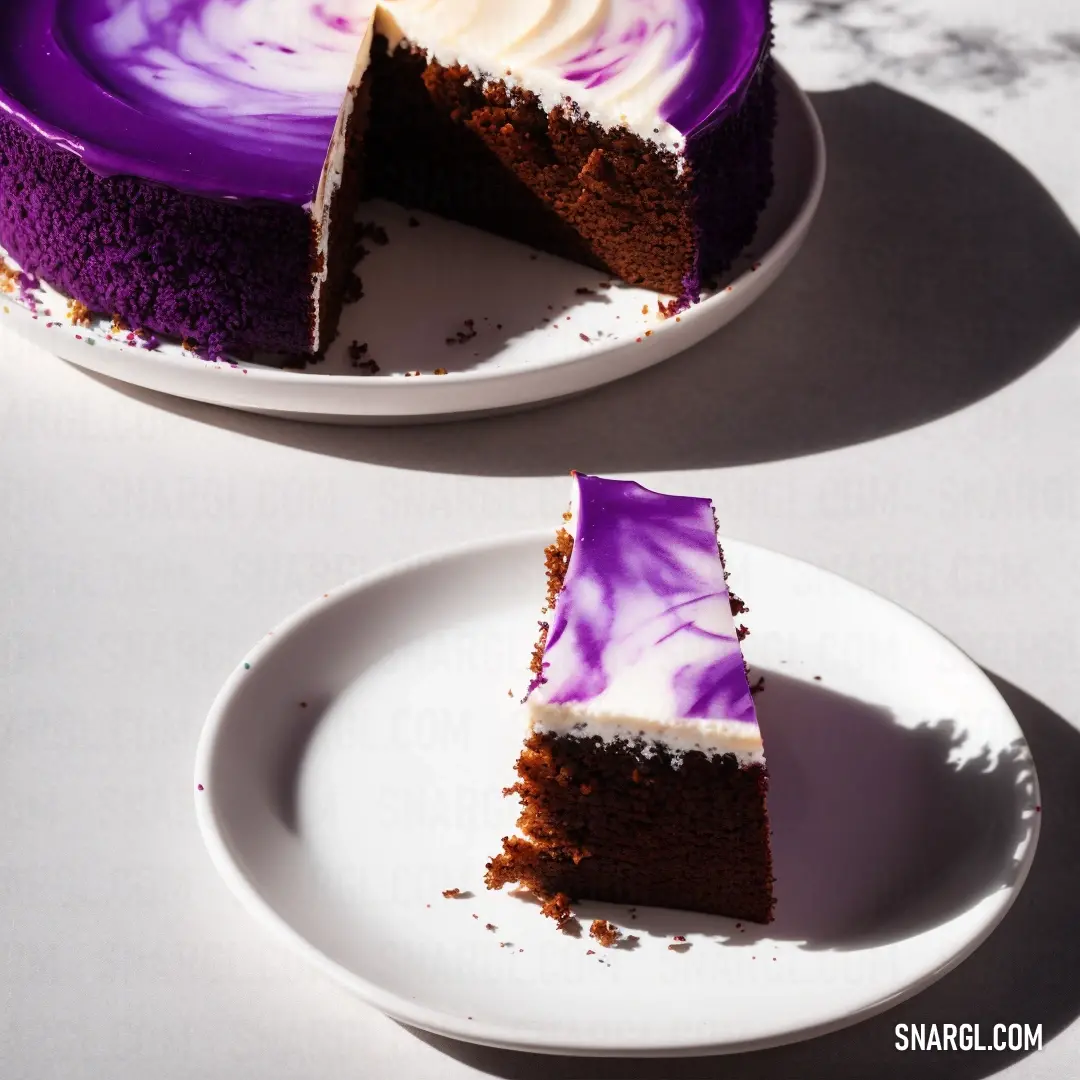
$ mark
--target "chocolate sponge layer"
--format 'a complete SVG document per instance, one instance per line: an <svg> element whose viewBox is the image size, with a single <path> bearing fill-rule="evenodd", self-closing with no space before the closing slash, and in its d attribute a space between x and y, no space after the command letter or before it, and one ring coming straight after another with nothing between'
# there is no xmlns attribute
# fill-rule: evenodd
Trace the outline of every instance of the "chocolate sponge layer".
<svg viewBox="0 0 1080 1080"><path fill-rule="evenodd" d="M732 754L709 756L694 750L678 760L665 748L581 737L532 733L517 763L518 782L506 792L520 796L522 810L517 825L524 835L503 838L503 850L488 862L485 882L492 890L516 882L544 898L563 897L696 911L768 923L774 910L772 867L766 797L768 777L763 763L741 766Z"/></svg>

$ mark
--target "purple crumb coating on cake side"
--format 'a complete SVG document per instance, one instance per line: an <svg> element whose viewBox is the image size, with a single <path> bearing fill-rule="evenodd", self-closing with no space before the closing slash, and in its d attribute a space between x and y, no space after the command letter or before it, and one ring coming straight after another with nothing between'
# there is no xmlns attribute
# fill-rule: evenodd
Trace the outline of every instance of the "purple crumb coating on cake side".
<svg viewBox="0 0 1080 1080"><path fill-rule="evenodd" d="M741 108L722 124L706 126L688 138L684 154L690 168L694 219L698 235L698 261L684 283L684 297L690 301L698 300L704 281L725 273L740 253L752 242L758 222L773 189L773 133L776 122L775 69L767 58L747 87Z"/></svg>
<svg viewBox="0 0 1080 1080"><path fill-rule="evenodd" d="M310 219L300 208L282 204L234 202L202 199L131 177L101 177L91 172L75 156L27 134L21 126L0 113L0 240L19 264L93 310L122 316L131 326L191 339L212 356L228 349L250 346L275 352L297 353L309 349L312 312L312 248Z"/></svg>
<svg viewBox="0 0 1080 1080"><path fill-rule="evenodd" d="M550 705L590 704L609 712L646 704L662 709L670 719L725 719L754 723L756 714L745 671L717 540L713 506L708 499L663 495L634 483L576 474L577 501L573 519L574 546L545 648L540 685L533 691L539 702ZM644 704L637 697L644 692L652 701Z"/></svg>

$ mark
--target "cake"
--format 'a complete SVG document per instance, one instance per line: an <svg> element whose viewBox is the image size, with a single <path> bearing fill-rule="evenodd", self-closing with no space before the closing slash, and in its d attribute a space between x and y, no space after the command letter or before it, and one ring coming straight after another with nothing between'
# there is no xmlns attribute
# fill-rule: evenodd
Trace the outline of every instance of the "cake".
<svg viewBox="0 0 1080 1080"><path fill-rule="evenodd" d="M517 240L665 295L675 310L698 299L704 278L722 271L750 240L771 186L771 139L774 120L768 0L384 0L58 0L15 0L0 6L0 244L20 266L93 311L119 316L132 326L187 339L210 352L254 350L290 354L318 353L332 341L358 256L355 217L360 199L384 197Z"/></svg>
<svg viewBox="0 0 1080 1080"><path fill-rule="evenodd" d="M502 851L487 864L486 883L493 890L515 882L542 898L545 912L564 923L575 900L592 900L697 911L764 923L771 920L774 901L766 795L768 779L761 735L741 643L746 632L734 619L747 608L729 591L713 506L708 499L658 494L635 483L575 474L570 511L546 554L548 593L526 699L526 740L516 766L518 780L506 793L520 797L519 835L503 837Z"/></svg>

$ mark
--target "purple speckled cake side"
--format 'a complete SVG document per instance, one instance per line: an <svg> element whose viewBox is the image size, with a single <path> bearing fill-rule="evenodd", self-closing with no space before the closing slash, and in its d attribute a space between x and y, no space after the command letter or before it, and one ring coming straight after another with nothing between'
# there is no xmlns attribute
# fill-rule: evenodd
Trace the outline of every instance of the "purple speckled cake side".
<svg viewBox="0 0 1080 1080"><path fill-rule="evenodd" d="M694 302L707 282L725 273L740 253L750 244L774 185L773 160L773 134L776 123L775 69L771 59L766 58L749 84L741 108L719 124L702 128L688 139L685 154L690 167L694 222L698 233L698 264L695 272L685 284L687 298Z"/></svg>
<svg viewBox="0 0 1080 1080"><path fill-rule="evenodd" d="M14 260L92 310L122 316L130 325L193 340L212 355L244 347L295 354L309 350L313 313L311 277L314 257L311 218L299 207L282 203L243 203L201 198L134 177L96 175L72 153L32 136L7 116L0 115L0 236Z"/></svg>

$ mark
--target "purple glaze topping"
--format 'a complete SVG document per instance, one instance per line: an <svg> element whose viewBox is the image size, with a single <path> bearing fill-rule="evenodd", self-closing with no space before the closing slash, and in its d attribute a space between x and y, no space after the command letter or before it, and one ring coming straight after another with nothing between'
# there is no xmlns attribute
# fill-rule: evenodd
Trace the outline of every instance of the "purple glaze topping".
<svg viewBox="0 0 1080 1080"><path fill-rule="evenodd" d="M542 682L532 693L538 704L587 706L588 711L650 720L719 719L756 723L756 716L731 611L723 564L718 551L713 507L710 500L659 494L634 483L576 474L577 497L573 520L574 548L545 649Z"/></svg>
<svg viewBox="0 0 1080 1080"><path fill-rule="evenodd" d="M0 107L28 129L76 154L100 175L130 174L201 195L307 204L314 198L337 115L373 5L369 0L4 0L0 7ZM686 135L722 116L739 103L766 50L769 29L768 0L610 0L592 40L553 64L555 74L590 91L635 76L634 63L647 56L648 86L655 71L679 70L678 81L659 108L658 117ZM408 9L412 0L397 0L386 7Z"/></svg>
<svg viewBox="0 0 1080 1080"><path fill-rule="evenodd" d="M661 114L674 128L688 135L709 124L718 122L741 105L753 78L764 62L771 43L770 0L685 0L697 10L699 46L696 50L688 73L664 103Z"/></svg>
<svg viewBox="0 0 1080 1080"><path fill-rule="evenodd" d="M26 0L3 4L0 13L0 106L29 128L79 155L90 168L102 175L129 174L200 194L305 204L313 198L345 88L359 41L359 32L321 27L338 49L316 40L300 54L254 45L255 29L250 20L222 17L242 14L246 0ZM310 67L319 56L337 89L312 88Z"/></svg>

